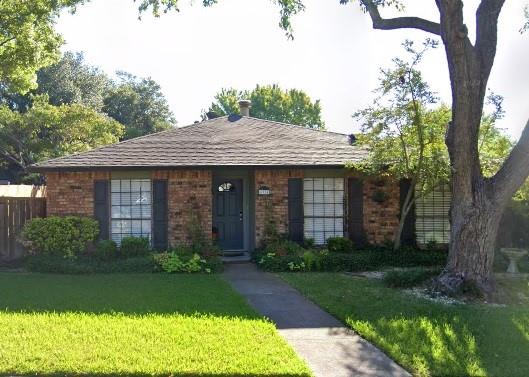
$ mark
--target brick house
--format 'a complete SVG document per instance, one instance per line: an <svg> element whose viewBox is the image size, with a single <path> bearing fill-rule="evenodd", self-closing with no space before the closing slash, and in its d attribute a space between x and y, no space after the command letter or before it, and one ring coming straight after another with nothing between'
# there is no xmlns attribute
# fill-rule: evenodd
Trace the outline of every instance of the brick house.
<svg viewBox="0 0 529 377"><path fill-rule="evenodd" d="M129 140L82 153L50 160L34 165L33 169L45 175L47 183L47 215L76 215L96 217L100 224L100 238L120 241L122 237L130 235L150 237L153 247L160 249L189 241L189 222L196 218L207 237L214 237L223 250L251 251L260 244L267 221L273 220L279 232L296 241L311 237L318 244L324 244L327 238L335 236L349 237L356 242L382 243L393 238L400 210L401 192L409 189L405 183L376 177L365 177L343 166L348 162L360 162L367 157L368 151L354 143L354 138L347 135L316 130L243 116L230 115ZM405 237L413 237L414 225L412 221L406 228ZM241 114L247 114L247 108L241 108Z"/></svg>

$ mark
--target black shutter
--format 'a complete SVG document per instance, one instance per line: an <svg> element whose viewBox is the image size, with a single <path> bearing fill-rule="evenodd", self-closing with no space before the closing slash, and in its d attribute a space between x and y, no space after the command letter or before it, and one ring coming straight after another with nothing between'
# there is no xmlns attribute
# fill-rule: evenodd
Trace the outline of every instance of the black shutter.
<svg viewBox="0 0 529 377"><path fill-rule="evenodd" d="M304 236L303 194L303 180L300 178L292 178L288 180L288 225L289 239L299 243L303 242Z"/></svg>
<svg viewBox="0 0 529 377"><path fill-rule="evenodd" d="M366 241L365 236L363 222L363 183L361 179L357 178L348 178L348 228L349 238L358 246L364 245Z"/></svg>
<svg viewBox="0 0 529 377"><path fill-rule="evenodd" d="M154 249L159 250L166 250L168 246L168 205L167 184L167 180L153 180L153 222L152 226L153 244Z"/></svg>
<svg viewBox="0 0 529 377"><path fill-rule="evenodd" d="M99 239L104 240L109 239L109 223L110 219L109 206L110 206L109 199L109 181L105 180L98 180L94 182L94 218L98 221L99 225Z"/></svg>
<svg viewBox="0 0 529 377"><path fill-rule="evenodd" d="M416 220L415 205L413 205L408 214L405 220L401 236L401 244L407 246L416 246L415 224ZM407 179L401 179L399 183L400 189L400 211L402 211L403 204L409 189L413 190L413 187L411 187L411 180ZM414 193L412 190L412 199Z"/></svg>

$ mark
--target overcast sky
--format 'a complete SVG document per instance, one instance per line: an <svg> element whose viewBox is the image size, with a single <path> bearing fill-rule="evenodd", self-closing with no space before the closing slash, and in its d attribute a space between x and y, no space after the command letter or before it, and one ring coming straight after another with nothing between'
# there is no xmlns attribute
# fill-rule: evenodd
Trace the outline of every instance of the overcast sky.
<svg viewBox="0 0 529 377"><path fill-rule="evenodd" d="M83 51L88 62L111 74L122 69L138 76L149 76L160 83L180 126L187 125L200 118L201 110L207 107L221 87L251 88L258 84L278 83L281 87L302 89L313 98L321 100L324 121L330 130L346 133L357 132L357 126L350 116L354 111L368 105L373 98L372 91L376 86L380 67L390 67L392 58L402 54L401 42L406 38L421 41L426 37L426 33L414 31L373 31L368 16L362 13L356 4L340 5L338 0L306 0L306 11L293 19L295 40L288 40L278 26L279 16L277 9L270 0L222 0L213 7L203 8L200 1L181 0L181 11L155 18L146 14L138 21L137 4L130 0L93 0L86 5L80 6L75 14L63 14L56 27L66 40L64 50ZM525 0L507 1L501 16L497 57L489 85L491 89L505 97L506 118L499 124L514 137L518 137L529 116L529 33L522 35L518 32L523 23L522 11ZM444 52L441 46L437 51L431 52L422 66L426 79L446 103L450 103L449 80ZM408 0L407 13L439 20L434 0ZM476 0L465 0L468 27L472 31Z"/></svg>

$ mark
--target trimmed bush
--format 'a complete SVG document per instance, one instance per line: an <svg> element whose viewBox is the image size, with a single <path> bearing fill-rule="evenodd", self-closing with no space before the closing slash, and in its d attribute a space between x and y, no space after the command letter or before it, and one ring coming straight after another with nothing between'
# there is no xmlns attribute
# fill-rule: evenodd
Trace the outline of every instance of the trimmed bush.
<svg viewBox="0 0 529 377"><path fill-rule="evenodd" d="M327 248L330 252L337 253L350 253L354 250L354 246L353 242L349 239L342 237L332 237L327 239Z"/></svg>
<svg viewBox="0 0 529 377"><path fill-rule="evenodd" d="M127 258L130 257L140 256L147 255L151 251L149 239L144 237L135 237L129 236L131 237L125 237L121 240L120 251L119 250L120 255Z"/></svg>
<svg viewBox="0 0 529 377"><path fill-rule="evenodd" d="M24 265L29 271L45 273L72 274L112 273L150 273L155 271L156 267L152 256L133 257L133 258L110 260L104 261L84 256L75 259L54 255L39 254L26 257Z"/></svg>
<svg viewBox="0 0 529 377"><path fill-rule="evenodd" d="M204 272L209 273L219 271L221 268L222 263L219 258L210 258L209 261L205 259L196 253L189 254L186 249L186 253L179 253L175 251L153 254L153 258L159 270L168 273L191 273Z"/></svg>
<svg viewBox="0 0 529 377"><path fill-rule="evenodd" d="M117 259L118 255L118 247L115 241L109 240L103 240L98 242L95 250L94 255L97 259L104 260L108 260Z"/></svg>
<svg viewBox="0 0 529 377"><path fill-rule="evenodd" d="M440 273L440 269L431 269L413 268L415 269L401 270L396 270L387 272L384 276L383 281L386 286L396 288L407 288L419 285L427 280Z"/></svg>
<svg viewBox="0 0 529 377"><path fill-rule="evenodd" d="M71 216L61 217L55 216L51 216L46 218L35 218L26 223L21 234L23 244L25 245L32 254L46 254L70 257L78 256L86 250L87 245L95 240L99 232L97 221L90 218Z"/></svg>

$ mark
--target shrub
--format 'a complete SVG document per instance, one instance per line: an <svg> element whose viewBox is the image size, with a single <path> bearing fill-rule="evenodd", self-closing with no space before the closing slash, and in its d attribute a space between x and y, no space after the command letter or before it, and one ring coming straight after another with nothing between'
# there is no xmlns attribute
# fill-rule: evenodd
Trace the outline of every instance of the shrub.
<svg viewBox="0 0 529 377"><path fill-rule="evenodd" d="M154 261L161 271L169 273L173 273L184 272L188 273L205 272L209 273L220 270L219 262L222 263L218 258L211 258L209 262L196 253L188 254L186 249L184 253L174 251L154 254L153 257Z"/></svg>
<svg viewBox="0 0 529 377"><path fill-rule="evenodd" d="M330 252L337 253L350 253L354 250L354 246L353 242L349 239L342 237L332 237L327 239L327 247Z"/></svg>
<svg viewBox="0 0 529 377"><path fill-rule="evenodd" d="M148 238L142 237L134 237L124 237L121 241L120 250L120 254L125 257L132 257L146 255L150 252L150 243Z"/></svg>
<svg viewBox="0 0 529 377"><path fill-rule="evenodd" d="M37 254L26 257L24 265L29 271L45 273L76 274L107 273L147 273L155 271L155 264L151 256L133 257L133 258L104 261L84 256L75 259L54 255Z"/></svg>
<svg viewBox="0 0 529 377"><path fill-rule="evenodd" d="M282 241L276 241L268 244L264 250L265 253L273 253L279 256L292 255L298 255L302 254L305 250L303 247L292 241L284 240Z"/></svg>
<svg viewBox="0 0 529 377"><path fill-rule="evenodd" d="M396 288L407 288L419 285L427 280L440 273L440 269L431 269L413 268L415 269L389 271L384 275L383 282L386 286Z"/></svg>
<svg viewBox="0 0 529 377"><path fill-rule="evenodd" d="M97 259L104 260L110 260L118 258L118 247L115 241L109 240L103 240L98 242L95 250L94 255Z"/></svg>
<svg viewBox="0 0 529 377"><path fill-rule="evenodd" d="M317 263L318 259L318 258L314 252L310 251L306 251L303 255L303 260L307 270L312 271L314 271L318 269Z"/></svg>
<svg viewBox="0 0 529 377"><path fill-rule="evenodd" d="M88 243L93 242L99 233L97 221L90 218L71 216L64 217L53 216L46 218L35 218L26 223L21 234L23 243L32 254L40 253L71 257L77 256L85 251Z"/></svg>

